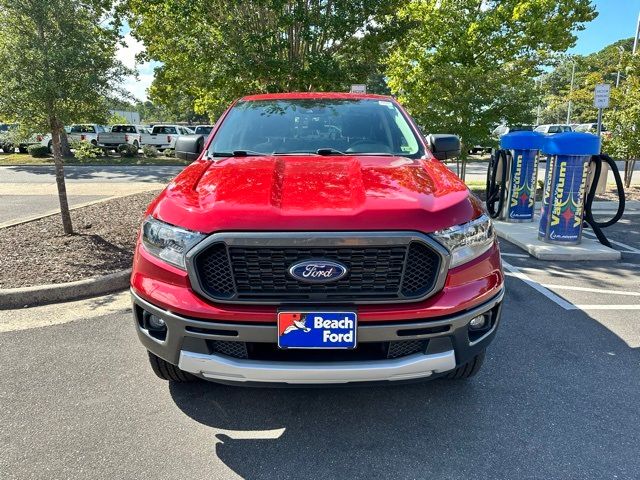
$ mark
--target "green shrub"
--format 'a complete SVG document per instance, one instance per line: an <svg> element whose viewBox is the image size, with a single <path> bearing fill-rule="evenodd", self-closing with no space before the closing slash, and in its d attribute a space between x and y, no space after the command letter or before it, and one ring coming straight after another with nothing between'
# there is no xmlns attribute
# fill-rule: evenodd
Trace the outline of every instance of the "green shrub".
<svg viewBox="0 0 640 480"><path fill-rule="evenodd" d="M154 146L150 145L143 145L142 149L144 157L149 158L154 158L158 156L158 151Z"/></svg>
<svg viewBox="0 0 640 480"><path fill-rule="evenodd" d="M134 145L128 144L120 144L118 147L118 152L120 153L121 157L125 157L130 158L137 156L138 150Z"/></svg>
<svg viewBox="0 0 640 480"><path fill-rule="evenodd" d="M73 142L71 147L74 149L74 156L80 160L84 160L93 159L102 154L102 150L99 148L86 141L76 141L78 142Z"/></svg>
<svg viewBox="0 0 640 480"><path fill-rule="evenodd" d="M48 156L49 152L49 150L47 146L38 145L36 144L37 145L32 145L28 146L28 152L32 157L39 158L44 158Z"/></svg>
<svg viewBox="0 0 640 480"><path fill-rule="evenodd" d="M165 157L169 157L171 158L175 157L175 150L171 149L165 149L163 152L163 153Z"/></svg>

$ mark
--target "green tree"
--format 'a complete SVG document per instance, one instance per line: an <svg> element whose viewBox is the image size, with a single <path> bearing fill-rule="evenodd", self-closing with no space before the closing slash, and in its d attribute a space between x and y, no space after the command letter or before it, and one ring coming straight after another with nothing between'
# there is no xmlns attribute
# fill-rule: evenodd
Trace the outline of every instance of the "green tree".
<svg viewBox="0 0 640 480"><path fill-rule="evenodd" d="M401 32L401 25L394 21L396 11L406 0L353 0L347 1L301 0L126 0L125 5L133 35L147 46L144 59L162 61L150 91L152 102L167 105L187 99L197 114L207 112L213 120L233 99L248 93L320 90L348 90L351 83L366 83L367 79L380 73L380 59L386 44Z"/></svg>
<svg viewBox="0 0 640 480"><path fill-rule="evenodd" d="M108 0L0 0L0 65L4 66L0 71L0 115L22 124L32 130L51 132L56 177L64 234L73 234L73 229L67 201L61 145L62 126L73 122L92 121L98 123L106 121L111 96L118 93L116 89L128 71L116 58L120 25L116 19L110 16L111 6Z"/></svg>
<svg viewBox="0 0 640 480"><path fill-rule="evenodd" d="M623 70L625 75L624 82L620 83L619 87L612 89L610 108L605 110L604 123L612 133L611 137L605 141L604 150L612 156L625 160L624 180L626 189L630 187L635 164L640 157L640 52L633 56L629 55L625 56Z"/></svg>
<svg viewBox="0 0 640 480"><path fill-rule="evenodd" d="M615 85L617 78L617 72L621 71L620 82L624 84L626 77L625 66L628 62L633 43L633 37L615 42L599 51L585 56L560 56L554 64L554 69L541 77L543 96L541 103L544 107L541 111L540 123L562 123L566 121L569 103L571 99L571 114L570 123L590 123L595 121L598 112L593 105L593 91L596 83L608 83ZM572 68L575 63L575 68L573 93L571 91L571 80Z"/></svg>
<svg viewBox="0 0 640 480"><path fill-rule="evenodd" d="M534 120L537 95L534 79L542 73L541 67L552 58L555 52L564 51L576 41L573 31L583 29L583 23L591 20L597 15L588 0L412 0L400 10L400 19L413 26L391 51L388 61L387 75L391 89L408 108L421 126L428 132L448 132L460 135L466 147L489 144L491 129L502 122L511 124L530 123Z"/></svg>

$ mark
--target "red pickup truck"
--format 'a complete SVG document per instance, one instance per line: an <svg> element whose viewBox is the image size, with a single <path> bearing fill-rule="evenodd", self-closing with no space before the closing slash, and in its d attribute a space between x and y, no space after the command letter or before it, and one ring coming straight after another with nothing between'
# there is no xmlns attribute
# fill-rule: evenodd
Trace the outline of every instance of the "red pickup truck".
<svg viewBox="0 0 640 480"><path fill-rule="evenodd" d="M466 378L476 374L498 326L504 292L500 254L492 224L481 203L440 160L459 154L460 140L453 135L424 135L396 100L385 96L335 93L294 93L246 96L233 104L219 120L208 138L192 135L177 139L176 155L193 160L148 207L136 248L131 284L135 326L157 376L170 381L189 381L197 378L235 384L320 384L399 381L441 377Z"/></svg>

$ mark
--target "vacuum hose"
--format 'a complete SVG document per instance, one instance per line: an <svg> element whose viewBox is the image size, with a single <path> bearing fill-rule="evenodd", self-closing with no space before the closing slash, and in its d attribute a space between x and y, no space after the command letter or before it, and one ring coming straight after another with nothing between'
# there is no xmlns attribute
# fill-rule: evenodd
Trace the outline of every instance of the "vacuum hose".
<svg viewBox="0 0 640 480"><path fill-rule="evenodd" d="M595 166L595 170L590 188L585 201L585 213L584 220L592 229L601 244L611 248L611 244L601 230L614 224L622 217L625 207L625 198L623 184L619 171L615 162L607 154L601 154L592 156L592 161ZM619 200L618 208L616 214L609 220L605 222L596 222L593 216L592 206L596 193L597 185L597 181L601 173L603 160L608 163L613 173L616 184L617 193Z"/></svg>
<svg viewBox="0 0 640 480"><path fill-rule="evenodd" d="M503 208L506 194L507 180L507 150L495 150L491 157L487 172L486 191L486 202L487 210L491 218L498 218ZM496 183L498 172L498 166L501 166L500 179L500 183Z"/></svg>

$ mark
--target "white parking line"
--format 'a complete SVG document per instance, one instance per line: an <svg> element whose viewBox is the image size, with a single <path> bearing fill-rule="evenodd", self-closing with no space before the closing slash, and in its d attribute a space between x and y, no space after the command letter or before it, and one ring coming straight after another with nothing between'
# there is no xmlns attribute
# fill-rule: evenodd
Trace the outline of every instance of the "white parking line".
<svg viewBox="0 0 640 480"><path fill-rule="evenodd" d="M574 304L563 299L532 279L522 272L516 267L503 260L502 264L511 274L512 276L521 280L566 310L574 310L577 308Z"/></svg>
<svg viewBox="0 0 640 480"><path fill-rule="evenodd" d="M504 257L526 258L527 258L531 257L527 254L521 254L509 253L501 252L501 256Z"/></svg>
<svg viewBox="0 0 640 480"><path fill-rule="evenodd" d="M578 309L585 310L640 310L640 304L633 304L621 305L617 304L613 305L592 305L586 304L584 305L575 305Z"/></svg>
<svg viewBox="0 0 640 480"><path fill-rule="evenodd" d="M615 295L640 296L640 292L634 292L615 290L609 290L605 288L601 289L573 286L553 284L541 284L545 287L551 289L560 289L578 291L598 293L610 295Z"/></svg>

